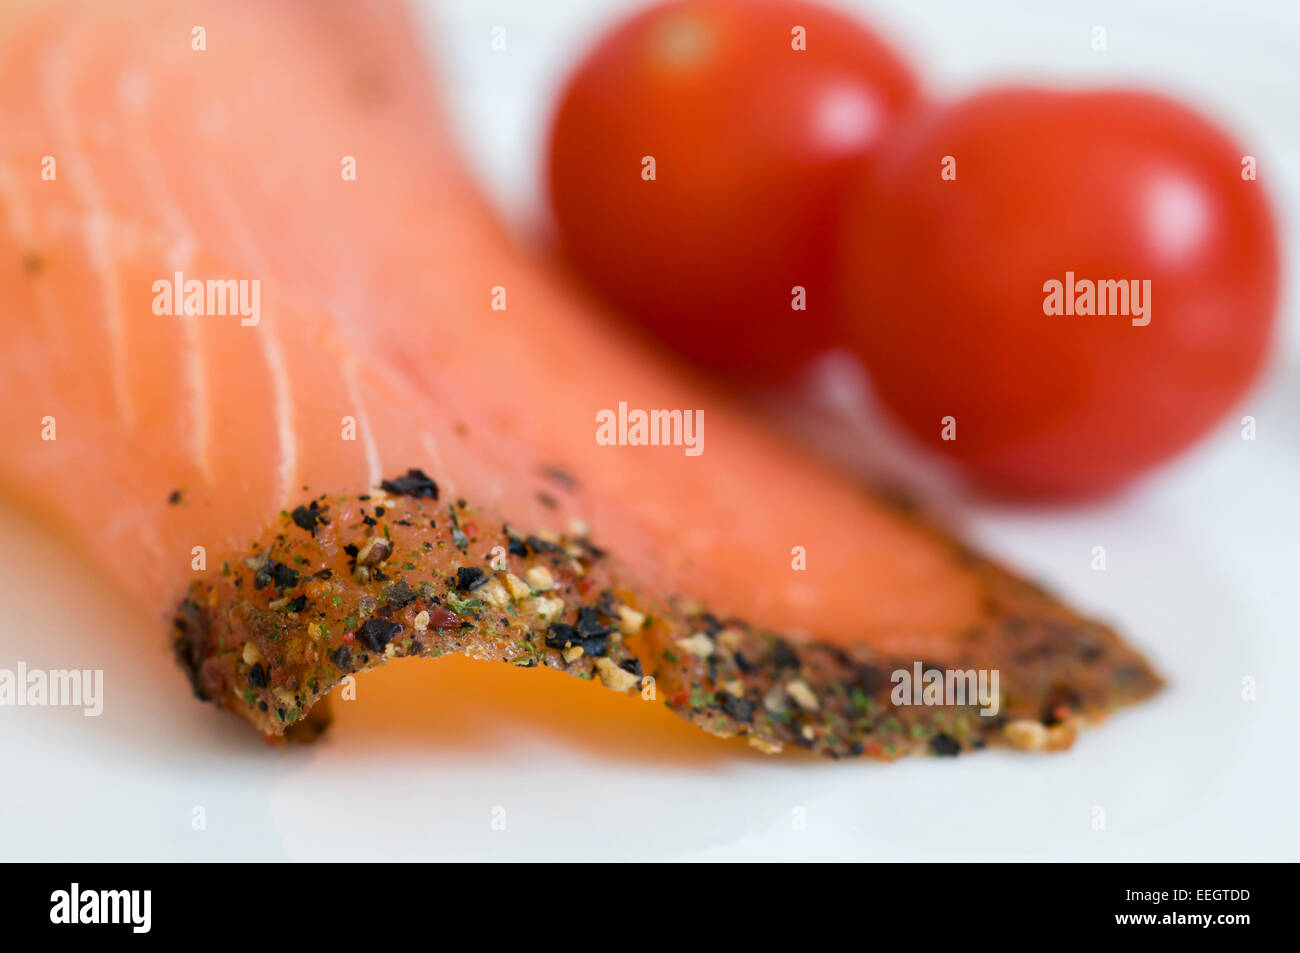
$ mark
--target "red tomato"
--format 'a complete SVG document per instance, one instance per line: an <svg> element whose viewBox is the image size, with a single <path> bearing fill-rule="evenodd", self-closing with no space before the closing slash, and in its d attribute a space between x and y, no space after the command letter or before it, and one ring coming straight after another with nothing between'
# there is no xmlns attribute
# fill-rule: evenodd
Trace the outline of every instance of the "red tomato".
<svg viewBox="0 0 1300 953"><path fill-rule="evenodd" d="M692 360L731 377L754 380L787 373L832 340L832 262L844 201L898 115L917 95L913 78L901 61L869 32L838 14L790 0L688 0L655 7L634 17L599 43L564 91L551 138L549 188L561 238L582 275L611 301Z"/></svg>
<svg viewBox="0 0 1300 953"><path fill-rule="evenodd" d="M1274 224L1259 182L1243 176L1245 153L1205 120L1166 99L1130 92L1075 93L1009 89L985 93L918 118L862 189L845 245L845 333L868 366L883 403L914 436L962 463L976 478L997 489L1028 495L1077 496L1110 491L1200 437L1243 393L1265 359L1278 293L1278 251ZM1094 285L1094 315L1085 315L1087 282L1136 281L1126 316L1120 287ZM1077 313L1049 313L1068 299L1071 274ZM944 440L944 419L955 419L955 440Z"/></svg>

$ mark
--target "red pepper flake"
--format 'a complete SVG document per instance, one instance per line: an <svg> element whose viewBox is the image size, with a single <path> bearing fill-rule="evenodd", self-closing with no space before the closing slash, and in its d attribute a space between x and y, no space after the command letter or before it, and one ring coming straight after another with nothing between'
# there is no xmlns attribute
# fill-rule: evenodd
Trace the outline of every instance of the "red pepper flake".
<svg viewBox="0 0 1300 953"><path fill-rule="evenodd" d="M460 625L461 621L458 615L453 611L443 608L435 608L427 611L429 611L429 625L434 628L454 628Z"/></svg>

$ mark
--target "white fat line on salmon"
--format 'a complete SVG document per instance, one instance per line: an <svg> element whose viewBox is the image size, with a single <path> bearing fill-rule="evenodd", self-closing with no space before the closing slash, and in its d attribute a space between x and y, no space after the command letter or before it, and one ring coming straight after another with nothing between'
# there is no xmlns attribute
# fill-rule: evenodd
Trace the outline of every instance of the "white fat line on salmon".
<svg viewBox="0 0 1300 953"><path fill-rule="evenodd" d="M895 670L890 677L894 685L890 695L891 701L895 706L964 706L978 701L982 717L992 717L998 713L1000 705L999 682L999 670L943 670L931 667L924 667L922 662L916 660L911 671L904 669Z"/></svg>
<svg viewBox="0 0 1300 953"><path fill-rule="evenodd" d="M40 103L55 138L55 152L64 156L63 163L75 169L69 180L83 214L80 231L86 251L102 293L102 313L109 339L110 366L116 403L120 414L128 429L135 429L136 411L127 378L127 346L117 262L110 234L110 220L93 164L79 144L86 138L78 126L71 90L70 47L91 38L83 25L67 33L61 45L44 54L41 61Z"/></svg>
<svg viewBox="0 0 1300 953"><path fill-rule="evenodd" d="M151 890L82 890L78 882L73 882L68 890L56 890L51 893L50 923L62 925L88 924L92 925L113 924L128 924L136 934L148 933L151 928Z"/></svg>
<svg viewBox="0 0 1300 953"><path fill-rule="evenodd" d="M1076 279L1073 271L1066 271L1064 280L1050 279L1044 283L1042 289L1045 293L1043 311L1045 315L1130 316L1132 326L1147 326L1151 320L1151 280L1106 280Z"/></svg>
<svg viewBox="0 0 1300 953"><path fill-rule="evenodd" d="M257 326L260 322L260 279L184 279L184 273L177 271L172 279L163 278L155 281L151 287L155 295L153 302L153 313L160 316L241 315L241 326Z"/></svg>
<svg viewBox="0 0 1300 953"><path fill-rule="evenodd" d="M596 443L602 446L682 446L687 456L699 456L703 450L703 410L656 410L629 409L626 401L619 401L618 410L602 409L596 413Z"/></svg>
<svg viewBox="0 0 1300 953"><path fill-rule="evenodd" d="M274 412L279 444L278 479L274 497L277 509L288 506L292 488L297 484L298 448L294 428L294 409L288 373L276 328L274 311L258 338L274 394ZM241 216L232 213L237 207L233 201L213 200L211 208L253 271L265 275L273 275L267 258ZM212 172L213 167L201 162L191 167L205 194L216 197L230 195L230 182L219 180Z"/></svg>
<svg viewBox="0 0 1300 953"><path fill-rule="evenodd" d="M356 413L363 451L368 470L368 486L378 487L383 478L384 469L379 453L366 404L361 396L357 376L357 361L350 351L338 357L340 373L344 382L347 398L356 409Z"/></svg>
<svg viewBox="0 0 1300 953"><path fill-rule="evenodd" d="M162 219L173 241L167 263L170 268L182 270L189 266L198 243L187 219L166 185L167 179L151 139L148 104L151 92L148 74L135 66L118 75L117 92L128 129L124 137L144 189L154 210ZM199 338L199 323L187 315L182 323L184 365L191 426L189 430L191 449L197 466L205 482L211 479L210 453L211 418L206 375Z"/></svg>
<svg viewBox="0 0 1300 953"><path fill-rule="evenodd" d="M85 717L99 717L103 710L103 670L28 669L25 662L20 661L16 670L0 669L0 707L81 707Z"/></svg>

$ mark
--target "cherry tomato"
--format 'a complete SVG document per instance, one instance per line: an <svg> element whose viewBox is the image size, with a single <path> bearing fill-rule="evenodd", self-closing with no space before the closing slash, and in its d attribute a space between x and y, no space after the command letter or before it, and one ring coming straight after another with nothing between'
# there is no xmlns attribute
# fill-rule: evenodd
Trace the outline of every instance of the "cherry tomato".
<svg viewBox="0 0 1300 953"><path fill-rule="evenodd" d="M916 84L905 65L865 28L828 10L787 0L684 0L644 11L603 39L576 72L562 96L550 143L549 189L561 239L577 269L607 299L693 361L726 376L754 381L786 374L832 340L833 253L845 200L898 115L916 99Z"/></svg>
<svg viewBox="0 0 1300 953"><path fill-rule="evenodd" d="M1196 440L1239 399L1265 360L1277 300L1279 259L1274 222L1248 154L1202 118L1166 99L1132 92L1063 92L1003 88L928 113L908 128L860 191L845 243L843 313L846 337L865 361L884 405L914 436L962 463L978 480L1001 491L1051 497L1093 495L1111 491Z"/></svg>

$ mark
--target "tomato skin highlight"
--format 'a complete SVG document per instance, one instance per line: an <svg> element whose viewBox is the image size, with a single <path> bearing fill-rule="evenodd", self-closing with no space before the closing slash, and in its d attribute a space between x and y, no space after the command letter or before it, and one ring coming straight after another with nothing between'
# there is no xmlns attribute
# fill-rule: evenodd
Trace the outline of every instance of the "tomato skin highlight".
<svg viewBox="0 0 1300 953"><path fill-rule="evenodd" d="M864 27L832 11L788 0L683 0L645 10L604 38L578 69L562 95L550 138L548 186L560 238L580 274L612 303L693 362L729 378L753 382L791 374L804 360L832 344L835 252L847 195L865 173L896 119L917 100L917 86L908 68ZM654 157L654 181L642 178L646 156ZM803 28L806 49L793 49L795 27ZM804 310L795 310L796 286L804 289Z"/></svg>
<svg viewBox="0 0 1300 953"><path fill-rule="evenodd" d="M1066 92L1012 88L989 91L918 117L857 195L844 246L842 309L846 339L866 363L883 405L915 438L959 462L976 481L1005 494L1051 498L1092 496L1112 491L1196 441L1239 400L1266 360L1278 300L1279 256L1276 228L1260 182L1242 179L1244 151L1200 116L1162 97L1126 91ZM1149 323L1137 315L1045 314L1049 280L1066 281L1068 271L1076 281L1150 280ZM945 417L955 418L956 440L942 439ZM955 179L941 178L944 157L955 159Z"/></svg>

